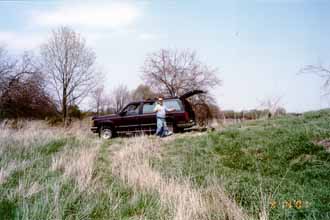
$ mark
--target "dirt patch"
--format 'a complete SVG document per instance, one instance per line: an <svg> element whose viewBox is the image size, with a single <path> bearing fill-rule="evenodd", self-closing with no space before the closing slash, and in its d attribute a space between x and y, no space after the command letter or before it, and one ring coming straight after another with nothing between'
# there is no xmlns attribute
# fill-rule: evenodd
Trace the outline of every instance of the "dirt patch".
<svg viewBox="0 0 330 220"><path fill-rule="evenodd" d="M299 163L306 163L304 162L315 160L315 155L303 154L294 159L290 162L290 166L292 166Z"/></svg>
<svg viewBox="0 0 330 220"><path fill-rule="evenodd" d="M314 142L315 144L320 145L324 147L326 151L330 152L330 139L325 139L323 140Z"/></svg>

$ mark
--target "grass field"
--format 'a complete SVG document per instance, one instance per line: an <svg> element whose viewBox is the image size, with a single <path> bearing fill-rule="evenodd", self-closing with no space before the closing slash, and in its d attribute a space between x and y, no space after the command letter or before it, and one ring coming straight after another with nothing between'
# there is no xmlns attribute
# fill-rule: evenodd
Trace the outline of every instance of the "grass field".
<svg viewBox="0 0 330 220"><path fill-rule="evenodd" d="M197 188L205 188L210 185L221 184L229 195L251 216L262 218L277 219L330 219L330 149L318 144L319 143L330 138L330 111L308 112L301 117L283 117L271 120L263 120L244 123L229 127L220 132L213 132L199 137L189 138L179 138L166 146L161 158L153 161L154 166L165 175L172 176L186 176Z"/></svg>
<svg viewBox="0 0 330 220"><path fill-rule="evenodd" d="M147 136L128 138L118 138L105 142L89 132L88 127L78 125L69 129L51 128L40 122L30 122L25 124L22 129L13 129L2 127L0 131L0 219L165 219L185 220L199 219L330 219L330 140L330 110L324 110L315 112L309 112L300 117L287 116L269 120L252 121L229 126L212 132L190 132L179 134L163 139Z"/></svg>

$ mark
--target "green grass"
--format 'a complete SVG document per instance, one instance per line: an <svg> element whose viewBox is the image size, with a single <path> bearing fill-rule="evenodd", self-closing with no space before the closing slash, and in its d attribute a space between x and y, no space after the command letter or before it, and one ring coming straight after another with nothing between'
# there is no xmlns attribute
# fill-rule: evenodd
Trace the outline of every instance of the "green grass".
<svg viewBox="0 0 330 220"><path fill-rule="evenodd" d="M252 216L257 220L263 197L270 198L266 205L270 219L330 219L330 153L317 143L322 140L330 138L330 109L314 112L309 112L300 117L287 116L269 120L252 121L227 127L220 131L209 132L195 137L191 134L178 135L173 141L162 141L161 157L152 158L150 162L153 167L162 173L164 177L175 177L180 183L180 178L188 178L196 189L205 189L215 184L223 186L228 194ZM97 137L81 135L58 130L53 134L54 130L43 129L37 130L0 131L0 196L0 219L120 219L173 219L173 213L162 204L157 192L140 191L127 185L112 174L111 152L117 150L113 146L121 147L125 144L126 139L117 139L101 142ZM54 159L68 154L73 156L97 146L97 152L94 163L91 182L87 188L81 189L74 175L66 176L64 169L52 169ZM297 200L302 201L301 208L297 207ZM272 209L270 202L277 202Z"/></svg>
<svg viewBox="0 0 330 220"><path fill-rule="evenodd" d="M224 186L228 193L252 215L257 217L260 209L262 196L270 197L276 207L271 208L267 202L270 219L330 219L330 181L330 154L321 146L315 143L320 140L330 138L330 110L306 113L301 117L283 117L270 120L263 120L244 123L228 127L220 132L211 132L202 136L177 139L166 146L163 152L162 159L153 159L153 166L168 176L186 176L198 187L206 187L215 182ZM302 200L302 207L299 208L298 200ZM290 208L290 201L293 206Z"/></svg>
<svg viewBox="0 0 330 220"><path fill-rule="evenodd" d="M108 190L105 191L98 195L95 195L95 201L96 205L93 210L91 215L93 219L135 219L133 218L139 219L142 215L144 219L168 219L169 212L160 207L158 195L147 193L134 191L133 189L125 185L111 174L111 162L109 159L109 143L105 142L101 148L97 164L96 174L95 174ZM119 142L122 140L114 140Z"/></svg>
<svg viewBox="0 0 330 220"><path fill-rule="evenodd" d="M74 177L65 178L62 170L55 170L51 169L53 159L57 156L64 155L71 151L78 153L84 149L94 147L99 140L98 138L84 138L80 136L59 134L53 136L49 136L49 132L45 134L19 130L12 133L0 141L1 155L0 160L0 164L6 171L11 163L16 164L16 168L12 170L8 176L0 185L0 220L13 219L111 219L115 220L126 219L138 219L142 217L145 219L165 219L169 212L160 207L158 196L156 194L137 192L125 185L119 180L112 176L111 169L111 162L109 158L109 151L112 142L104 142L100 144L93 170L92 176L93 182L85 190L80 190ZM37 184L35 192L28 194L34 184Z"/></svg>

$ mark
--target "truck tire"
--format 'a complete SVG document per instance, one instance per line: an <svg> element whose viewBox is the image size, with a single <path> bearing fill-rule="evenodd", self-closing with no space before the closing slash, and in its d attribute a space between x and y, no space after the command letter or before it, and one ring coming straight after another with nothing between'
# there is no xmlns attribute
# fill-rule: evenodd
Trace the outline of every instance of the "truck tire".
<svg viewBox="0 0 330 220"><path fill-rule="evenodd" d="M183 130L176 125L177 124L169 123L168 127L169 131L171 131L173 133L181 133Z"/></svg>
<svg viewBox="0 0 330 220"><path fill-rule="evenodd" d="M100 137L104 139L108 140L114 137L114 130L112 128L108 127L102 127L100 131Z"/></svg>

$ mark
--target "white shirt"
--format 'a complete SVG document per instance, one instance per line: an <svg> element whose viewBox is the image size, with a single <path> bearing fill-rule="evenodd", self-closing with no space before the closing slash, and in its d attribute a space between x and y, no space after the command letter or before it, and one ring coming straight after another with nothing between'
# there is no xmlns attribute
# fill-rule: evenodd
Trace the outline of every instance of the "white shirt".
<svg viewBox="0 0 330 220"><path fill-rule="evenodd" d="M154 112L157 112L157 117L164 118L165 118L167 109L164 105L161 105L157 103L154 109Z"/></svg>

